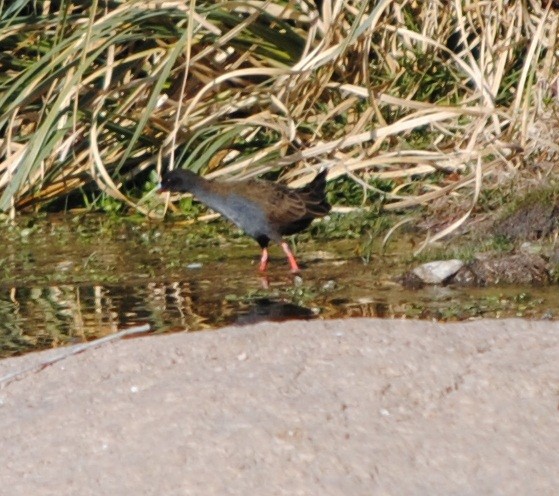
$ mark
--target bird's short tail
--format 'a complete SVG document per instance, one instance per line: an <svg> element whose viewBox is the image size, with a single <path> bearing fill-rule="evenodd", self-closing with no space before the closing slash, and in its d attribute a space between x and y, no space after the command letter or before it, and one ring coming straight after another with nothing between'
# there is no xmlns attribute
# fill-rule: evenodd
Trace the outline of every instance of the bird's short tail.
<svg viewBox="0 0 559 496"><path fill-rule="evenodd" d="M326 184L326 179L328 171L329 170L325 169L318 173L312 181L303 187L298 189L297 191L304 200L309 211L316 217L321 217L327 214L331 209L331 205L326 200L325 192Z"/></svg>

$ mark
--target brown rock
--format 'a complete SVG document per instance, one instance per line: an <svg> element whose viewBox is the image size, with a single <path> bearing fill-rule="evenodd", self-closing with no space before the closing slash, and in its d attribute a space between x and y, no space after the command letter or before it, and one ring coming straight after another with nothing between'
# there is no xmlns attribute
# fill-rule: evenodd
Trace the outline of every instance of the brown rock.
<svg viewBox="0 0 559 496"><path fill-rule="evenodd" d="M521 254L486 256L488 257L481 257L468 265L469 275L467 272L459 273L453 281L457 283L469 281L468 285L471 285L473 280L479 286L506 284L527 285L540 285L550 283L550 278L547 263L540 255Z"/></svg>

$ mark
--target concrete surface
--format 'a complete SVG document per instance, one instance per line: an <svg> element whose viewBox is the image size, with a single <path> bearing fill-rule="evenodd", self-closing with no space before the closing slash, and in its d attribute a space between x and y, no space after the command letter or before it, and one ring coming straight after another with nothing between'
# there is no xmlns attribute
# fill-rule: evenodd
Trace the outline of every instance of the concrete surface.
<svg viewBox="0 0 559 496"><path fill-rule="evenodd" d="M514 320L445 324L422 322L357 319L332 321L293 322L123 340L76 355L5 385L0 391L0 495L76 495L352 495L559 495L559 323ZM18 370L55 354L55 350L0 361L0 376Z"/></svg>

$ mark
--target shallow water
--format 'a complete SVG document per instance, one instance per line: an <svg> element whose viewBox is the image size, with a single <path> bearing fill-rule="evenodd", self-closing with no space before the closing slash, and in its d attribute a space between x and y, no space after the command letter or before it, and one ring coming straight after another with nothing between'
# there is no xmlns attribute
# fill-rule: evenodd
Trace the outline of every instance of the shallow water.
<svg viewBox="0 0 559 496"><path fill-rule="evenodd" d="M270 271L264 279L256 271L259 252L257 245L221 222L199 228L186 224L111 221L99 216L56 216L34 221L25 220L15 227L5 229L6 246L0 258L0 357L90 340L147 322L155 333L181 330L196 331L234 324L245 324L268 320L354 317L413 318L459 320L483 317L503 317L554 318L559 316L559 297L555 288L472 288L431 287L416 291L404 289L393 279L404 270L403 255L412 250L403 240L389 256L374 255L367 265L356 253L363 250L360 239L331 242L321 240L297 245L302 271L300 276L291 276L280 248L272 248Z"/></svg>

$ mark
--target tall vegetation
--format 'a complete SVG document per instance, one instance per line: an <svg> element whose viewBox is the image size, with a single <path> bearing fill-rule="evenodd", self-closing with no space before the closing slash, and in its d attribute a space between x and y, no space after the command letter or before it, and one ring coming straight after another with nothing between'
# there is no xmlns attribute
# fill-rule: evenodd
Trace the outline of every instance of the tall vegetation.
<svg viewBox="0 0 559 496"><path fill-rule="evenodd" d="M75 2L68 0L0 0L0 210L11 211L45 203L94 183L101 191L151 216L162 212L151 208L145 188L133 191L125 186L148 180L150 170L181 166L215 176L243 177L281 171L285 181L297 186L308 180L319 166L330 166L330 178L345 176L372 193L381 182L388 210L428 203L438 198L459 195L473 207L482 188L502 171L512 173L546 154L557 153L556 110L559 67L558 11L540 0L438 0L423 2L412 0L324 0L316 3L305 0L196 1L192 0L98 0Z"/></svg>

